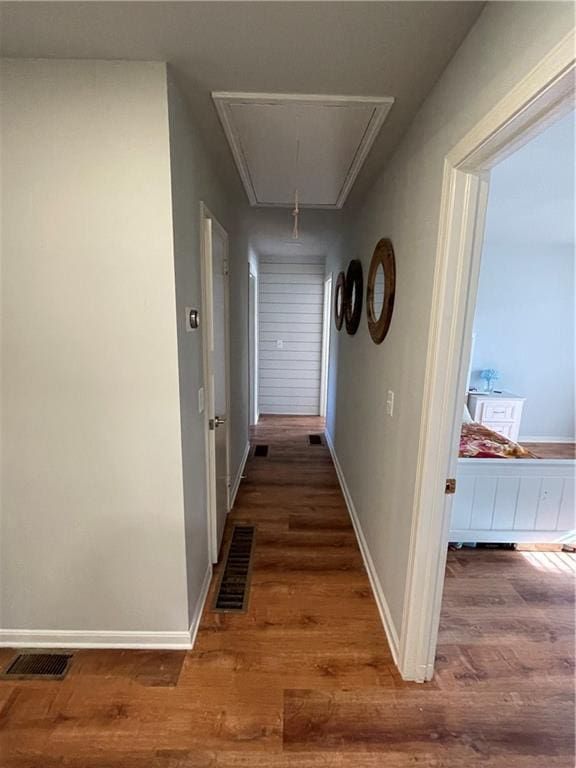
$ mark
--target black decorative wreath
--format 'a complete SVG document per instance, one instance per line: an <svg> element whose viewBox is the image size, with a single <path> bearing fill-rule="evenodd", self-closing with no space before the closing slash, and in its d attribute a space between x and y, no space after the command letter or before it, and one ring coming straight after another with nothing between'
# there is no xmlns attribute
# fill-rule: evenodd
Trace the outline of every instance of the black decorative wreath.
<svg viewBox="0 0 576 768"><path fill-rule="evenodd" d="M361 317L363 302L363 278L362 263L357 259L353 259L349 264L347 271L345 283L345 320L347 333L354 336L359 326Z"/></svg>
<svg viewBox="0 0 576 768"><path fill-rule="evenodd" d="M345 276L344 272L340 272L337 279L334 296L334 313L335 325L338 331L340 331L343 325L346 308L346 295Z"/></svg>

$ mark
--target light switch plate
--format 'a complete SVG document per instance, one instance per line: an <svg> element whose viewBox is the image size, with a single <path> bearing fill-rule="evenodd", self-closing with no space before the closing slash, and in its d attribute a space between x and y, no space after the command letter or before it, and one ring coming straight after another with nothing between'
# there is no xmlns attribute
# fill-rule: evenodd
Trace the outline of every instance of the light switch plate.
<svg viewBox="0 0 576 768"><path fill-rule="evenodd" d="M392 417L394 409L394 393L392 390L388 390L386 404L386 412L388 416Z"/></svg>

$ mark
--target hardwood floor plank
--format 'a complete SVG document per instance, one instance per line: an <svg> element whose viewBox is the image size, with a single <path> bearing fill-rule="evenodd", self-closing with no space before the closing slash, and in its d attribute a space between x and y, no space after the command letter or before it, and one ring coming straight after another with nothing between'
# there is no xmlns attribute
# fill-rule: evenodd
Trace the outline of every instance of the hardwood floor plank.
<svg viewBox="0 0 576 768"><path fill-rule="evenodd" d="M519 643L508 646L500 644L489 645L465 644L452 646L444 644L436 659L436 681L442 689L460 689L468 687L479 691L489 689L500 690L504 687L510 690L532 692L545 685L548 692L555 686L560 690L565 690L567 677L573 676L575 671L572 643L556 643L554 648L533 646Z"/></svg>
<svg viewBox="0 0 576 768"><path fill-rule="evenodd" d="M442 613L439 637L440 645L468 643L485 644L501 643L506 645L522 642L529 644L543 644L548 648L560 640L573 641L574 635L573 613L569 616L562 616L560 613L552 619L537 609L527 607L513 611L496 611L492 608L469 608L446 610Z"/></svg>
<svg viewBox="0 0 576 768"><path fill-rule="evenodd" d="M81 651L76 652L70 666L68 678L79 676L84 679L92 675L96 680L104 676L108 678L114 677L133 681L144 686L166 686L173 687L177 685L183 663L186 655L185 651L160 651L138 650L133 651L119 650L102 650L96 654L91 651Z"/></svg>
<svg viewBox="0 0 576 768"><path fill-rule="evenodd" d="M461 758L480 753L490 756L513 754L526 754L541 760L551 756L563 757L572 755L570 739L558 738L554 734L559 722L568 725L572 717L572 701L570 695L553 693L545 702L537 695L519 697L511 693L484 693L480 696L473 692L452 691L449 698L443 693L435 691L417 691L413 688L399 691L368 690L346 691L286 690L284 700L284 748L294 750L316 748L323 751L363 750L368 747L373 751L399 750L425 754L430 759L444 752Z"/></svg>
<svg viewBox="0 0 576 768"><path fill-rule="evenodd" d="M522 597L512 584L505 580L493 578L492 577L469 579L466 584L466 590L462 590L461 580L446 580L443 599L443 605L446 610L476 607L480 608L525 607L525 602Z"/></svg>
<svg viewBox="0 0 576 768"><path fill-rule="evenodd" d="M546 459L576 459L576 444L572 443L555 443L523 442L521 445L534 454L539 458Z"/></svg>
<svg viewBox="0 0 576 768"><path fill-rule="evenodd" d="M303 752L292 753L270 752L228 751L224 752L180 750L157 750L152 757L149 753L139 754L136 748L134 754L123 756L72 758L38 758L31 762L29 758L10 758L1 768L58 768L416 768L500 768L502 761L483 755L470 755L463 759L453 757L448 761L422 758L422 756L396 752L332 752L327 755L316 752L309 753ZM506 764L507 768L533 768L534 762L530 756L510 756ZM545 768L574 768L569 758L546 757Z"/></svg>

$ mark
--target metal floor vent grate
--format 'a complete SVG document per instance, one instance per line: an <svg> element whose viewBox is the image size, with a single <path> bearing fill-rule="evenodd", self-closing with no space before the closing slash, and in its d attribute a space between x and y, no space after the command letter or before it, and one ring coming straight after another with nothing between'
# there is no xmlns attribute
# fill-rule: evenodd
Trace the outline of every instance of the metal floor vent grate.
<svg viewBox="0 0 576 768"><path fill-rule="evenodd" d="M21 653L13 660L7 669L3 672L2 677L22 679L42 678L45 679L63 679L68 671L70 660L73 654L57 653Z"/></svg>
<svg viewBox="0 0 576 768"><path fill-rule="evenodd" d="M322 440L321 435L315 434L310 434L309 437L309 444L312 445L322 445Z"/></svg>
<svg viewBox="0 0 576 768"><path fill-rule="evenodd" d="M254 456L257 457L267 457L268 455L269 446L267 445L256 445L254 451Z"/></svg>
<svg viewBox="0 0 576 768"><path fill-rule="evenodd" d="M247 608L255 531L255 527L247 525L236 525L233 530L224 568L215 601L213 610L219 612L245 612Z"/></svg>

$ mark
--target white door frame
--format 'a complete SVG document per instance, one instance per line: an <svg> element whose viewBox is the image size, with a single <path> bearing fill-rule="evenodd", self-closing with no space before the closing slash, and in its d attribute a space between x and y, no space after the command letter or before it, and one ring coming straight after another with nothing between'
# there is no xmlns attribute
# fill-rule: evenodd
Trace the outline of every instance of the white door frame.
<svg viewBox="0 0 576 768"><path fill-rule="evenodd" d="M213 348L213 269L211 235L211 230L217 230L224 242L225 252L225 265L229 263L229 251L228 236L226 231L204 203L200 201L200 238L202 297L202 314L200 319L202 331L203 357L204 416L206 470L208 547L212 563L218 563L217 513L216 502L216 463L214 430L209 429L209 420L214 417L214 393L211 376L213 365L213 356L211 352ZM229 286L228 269L226 265L225 280L225 297L224 306L225 318L226 394L227 422L218 429L226 429L226 441L227 513L230 507L230 392L229 317Z"/></svg>
<svg viewBox="0 0 576 768"><path fill-rule="evenodd" d="M328 380L329 376L330 325L332 294L332 273L325 276L324 283L323 312L322 360L321 378L320 387L320 417L326 417L327 411Z"/></svg>
<svg viewBox="0 0 576 768"><path fill-rule="evenodd" d="M400 671L405 679L424 681L432 678L439 625L452 502L452 496L444 494L446 478L455 477L481 256L490 169L574 107L575 36L573 30L457 144L445 159L432 302L417 469L414 509L399 657Z"/></svg>
<svg viewBox="0 0 576 768"><path fill-rule="evenodd" d="M249 374L249 421L250 425L256 425L259 419L258 406L258 277L249 263L248 268L248 324L249 358L248 362ZM254 280L254 293L253 298L251 292L251 281Z"/></svg>

